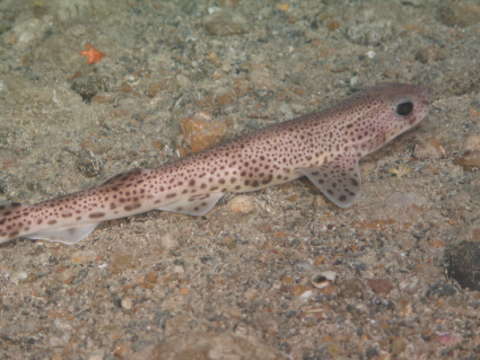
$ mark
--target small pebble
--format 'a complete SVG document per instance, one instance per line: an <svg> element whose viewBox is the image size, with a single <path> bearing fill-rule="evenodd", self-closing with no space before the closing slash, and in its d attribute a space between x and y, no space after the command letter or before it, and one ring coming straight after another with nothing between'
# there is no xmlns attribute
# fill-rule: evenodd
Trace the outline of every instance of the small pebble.
<svg viewBox="0 0 480 360"><path fill-rule="evenodd" d="M480 135L471 135L466 138L464 147L466 151L480 151Z"/></svg>
<svg viewBox="0 0 480 360"><path fill-rule="evenodd" d="M390 39L394 36L395 31L393 27L392 22L387 20L380 21L365 23L360 23L349 26L346 30L346 35L348 39L352 42L356 44L368 46L376 46Z"/></svg>
<svg viewBox="0 0 480 360"><path fill-rule="evenodd" d="M453 346L457 344L463 340L461 336L453 333L443 332L445 333L437 333L433 340L445 346Z"/></svg>
<svg viewBox="0 0 480 360"><path fill-rule="evenodd" d="M16 283L20 281L26 280L28 277L28 273L24 271L20 271L12 273L11 278L12 281Z"/></svg>
<svg viewBox="0 0 480 360"><path fill-rule="evenodd" d="M324 288L331 285L335 280L336 278L336 272L332 271L323 271L325 272L320 272L316 274L311 277L311 282L314 287L319 288Z"/></svg>
<svg viewBox="0 0 480 360"><path fill-rule="evenodd" d="M262 89L267 91L275 86L273 82L274 77L268 65L262 62L261 63L262 59L259 59L259 61L250 63L248 67L249 74L248 78L251 83L255 88Z"/></svg>
<svg viewBox="0 0 480 360"><path fill-rule="evenodd" d="M388 172L400 178L405 176L412 172L412 168L403 165L399 165L388 169Z"/></svg>
<svg viewBox="0 0 480 360"><path fill-rule="evenodd" d="M458 2L454 1L451 2L444 2L445 5L440 7L437 13L437 17L439 21L445 25L453 27L462 27L460 28L471 26L480 23L480 6L461 1Z"/></svg>
<svg viewBox="0 0 480 360"><path fill-rule="evenodd" d="M385 203L392 207L397 208L408 208L413 206L420 207L428 205L428 200L423 196L419 193L409 192L403 192L395 191L389 195L386 199Z"/></svg>
<svg viewBox="0 0 480 360"><path fill-rule="evenodd" d="M313 296L313 291L311 290L306 290L308 291L304 291L301 295L300 293L299 299L303 301L306 301Z"/></svg>
<svg viewBox="0 0 480 360"><path fill-rule="evenodd" d="M183 274L185 271L184 267L181 265L175 265L173 268L173 272L174 272L178 274Z"/></svg>
<svg viewBox="0 0 480 360"><path fill-rule="evenodd" d="M449 283L447 283L443 281L439 281L439 282L432 284L427 291L426 294L427 297L449 297L454 295L458 292L457 291L453 285Z"/></svg>
<svg viewBox="0 0 480 360"><path fill-rule="evenodd" d="M115 359L127 359L131 353L131 348L129 343L125 342L121 342L117 344L113 350L113 355Z"/></svg>
<svg viewBox="0 0 480 360"><path fill-rule="evenodd" d="M153 284L157 283L158 279L158 273L156 271L152 271L148 273L147 273L144 278L147 283Z"/></svg>
<svg viewBox="0 0 480 360"><path fill-rule="evenodd" d="M226 122L219 120L214 120L210 114L205 112L199 112L191 116L180 120L181 129L185 142L192 152L198 152L214 145L219 142L226 132ZM179 149L180 153L184 155L185 150Z"/></svg>
<svg viewBox="0 0 480 360"><path fill-rule="evenodd" d="M51 336L48 340L48 344L53 348L59 347L66 346L66 343L62 337L56 336Z"/></svg>
<svg viewBox="0 0 480 360"><path fill-rule="evenodd" d="M178 244L177 240L173 237L171 233L167 233L160 237L160 243L161 247L167 250L170 250L178 246Z"/></svg>
<svg viewBox="0 0 480 360"><path fill-rule="evenodd" d="M426 47L418 50L415 55L415 59L420 62L424 64L430 64L439 61L443 60L447 57L446 56L444 49L438 46L437 46L431 45L433 46Z"/></svg>
<svg viewBox="0 0 480 360"><path fill-rule="evenodd" d="M218 2L221 7L224 7L233 8L237 7L240 2L240 0L219 0Z"/></svg>
<svg viewBox="0 0 480 360"><path fill-rule="evenodd" d="M397 356L404 352L407 346L407 343L405 339L401 337L397 337L396 336L390 345L391 352L396 356Z"/></svg>
<svg viewBox="0 0 480 360"><path fill-rule="evenodd" d="M462 156L454 160L455 165L459 165L466 171L473 171L477 169L480 169L480 151L478 150L476 151L469 151L465 152Z"/></svg>
<svg viewBox="0 0 480 360"><path fill-rule="evenodd" d="M87 263L92 262L96 259L97 255L94 251L88 250L83 250L81 251L77 251L71 255L70 259L72 263L77 264L83 264Z"/></svg>
<svg viewBox="0 0 480 360"><path fill-rule="evenodd" d="M287 12L289 9L290 5L287 3L280 3L276 5L277 10L284 11L282 12Z"/></svg>
<svg viewBox="0 0 480 360"><path fill-rule="evenodd" d="M243 195L239 195L234 198L229 202L228 206L230 210L231 211L235 213L246 214L251 213L255 208L254 202L253 202L251 197L249 196Z"/></svg>
<svg viewBox="0 0 480 360"><path fill-rule="evenodd" d="M121 307L126 310L131 310L132 306L133 306L133 302L132 302L131 298L127 297L121 300Z"/></svg>
<svg viewBox="0 0 480 360"><path fill-rule="evenodd" d="M166 86L165 82L153 82L155 83L150 84L147 89L146 91L146 95L151 98L153 98L158 95L158 93L165 90L167 86Z"/></svg>
<svg viewBox="0 0 480 360"><path fill-rule="evenodd" d="M472 290L480 291L480 242L464 241L447 249L445 254L446 262L446 268L448 276L456 280L462 288L468 288Z"/></svg>
<svg viewBox="0 0 480 360"><path fill-rule="evenodd" d="M419 159L438 159L442 158L446 156L446 151L440 141L434 138L430 138L421 142L415 146L414 152L414 156Z"/></svg>
<svg viewBox="0 0 480 360"><path fill-rule="evenodd" d="M97 352L93 354L87 359L90 360L103 360L104 358L103 353Z"/></svg>
<svg viewBox="0 0 480 360"><path fill-rule="evenodd" d="M204 22L204 26L206 30L209 35L224 36L237 35L247 33L249 28L247 20L242 16L237 13L225 10L216 10L206 17Z"/></svg>
<svg viewBox="0 0 480 360"><path fill-rule="evenodd" d="M386 295L391 292L393 288L393 284L389 280L385 279L370 279L366 281L368 285L372 290L374 293L381 295Z"/></svg>
<svg viewBox="0 0 480 360"><path fill-rule="evenodd" d="M6 92L8 91L8 87L5 81L4 80L0 80L0 93Z"/></svg>
<svg viewBox="0 0 480 360"><path fill-rule="evenodd" d="M192 86L192 84L189 78L181 74L180 74L176 76L176 80L179 87L184 88L188 88Z"/></svg>
<svg viewBox="0 0 480 360"><path fill-rule="evenodd" d="M48 31L52 28L53 24L53 19L49 16L42 19L29 18L22 22L17 23L12 29L4 34L3 38L5 42L21 49L24 49L38 41L43 38Z"/></svg>

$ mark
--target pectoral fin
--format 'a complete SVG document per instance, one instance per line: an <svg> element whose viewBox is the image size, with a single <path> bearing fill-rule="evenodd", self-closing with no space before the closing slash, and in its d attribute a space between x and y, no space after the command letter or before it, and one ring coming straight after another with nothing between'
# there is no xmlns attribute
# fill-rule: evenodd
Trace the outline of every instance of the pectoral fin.
<svg viewBox="0 0 480 360"><path fill-rule="evenodd" d="M356 159L345 157L339 157L333 161L322 165L317 168L301 168L296 170L308 178L325 196L339 207L346 208L351 206L360 189L360 176L358 162Z"/></svg>
<svg viewBox="0 0 480 360"><path fill-rule="evenodd" d="M193 216L202 216L208 213L225 194L222 192L214 192L216 193L199 194L183 197L175 201L158 207L157 209L160 210L178 213L185 214Z"/></svg>
<svg viewBox="0 0 480 360"><path fill-rule="evenodd" d="M72 245L80 241L85 238L94 230L98 223L88 224L74 227L43 230L32 234L26 235L24 237L34 240L42 240L62 243L68 245Z"/></svg>

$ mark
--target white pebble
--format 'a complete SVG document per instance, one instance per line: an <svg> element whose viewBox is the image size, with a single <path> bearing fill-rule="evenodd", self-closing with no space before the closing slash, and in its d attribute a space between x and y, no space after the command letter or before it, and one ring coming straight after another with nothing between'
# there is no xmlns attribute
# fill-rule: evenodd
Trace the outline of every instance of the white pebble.
<svg viewBox="0 0 480 360"><path fill-rule="evenodd" d="M20 281L26 280L28 277L28 273L24 271L17 271L19 272L14 272L11 276L11 280L16 283Z"/></svg>
<svg viewBox="0 0 480 360"><path fill-rule="evenodd" d="M179 265L175 265L173 269L174 272L179 274L183 274L185 271L183 266Z"/></svg>
<svg viewBox="0 0 480 360"><path fill-rule="evenodd" d="M126 310L130 310L132 308L133 304L132 300L128 297L121 299L121 306Z"/></svg>
<svg viewBox="0 0 480 360"><path fill-rule="evenodd" d="M234 198L229 202L228 206L231 211L235 213L247 214L253 211L255 207L253 202L249 196L243 195L239 195Z"/></svg>
<svg viewBox="0 0 480 360"><path fill-rule="evenodd" d="M88 360L102 360L104 359L104 355L102 351L97 351L93 353L89 356Z"/></svg>
<svg viewBox="0 0 480 360"><path fill-rule="evenodd" d="M313 296L313 292L312 290L308 290L304 292L299 296L299 299L303 301L307 301L309 298Z"/></svg>
<svg viewBox="0 0 480 360"><path fill-rule="evenodd" d="M324 288L331 285L335 280L336 278L336 272L332 271L323 271L325 272L321 272L314 274L311 278L311 282L314 287L319 288Z"/></svg>
<svg viewBox="0 0 480 360"><path fill-rule="evenodd" d="M161 246L165 249L168 250L170 250L176 247L177 247L178 243L177 242L174 238L171 233L166 233L165 235L161 236L160 241Z"/></svg>
<svg viewBox="0 0 480 360"><path fill-rule="evenodd" d="M468 151L476 151L480 150L480 135L471 135L466 138L464 148Z"/></svg>

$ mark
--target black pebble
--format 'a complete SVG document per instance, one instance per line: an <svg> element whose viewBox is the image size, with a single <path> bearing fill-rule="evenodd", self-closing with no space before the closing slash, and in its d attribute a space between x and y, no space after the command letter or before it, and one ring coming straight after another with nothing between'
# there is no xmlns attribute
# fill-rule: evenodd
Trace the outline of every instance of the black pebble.
<svg viewBox="0 0 480 360"><path fill-rule="evenodd" d="M462 288L468 288L472 290L480 290L480 243L478 242L464 241L446 250L445 255L445 263L447 274L450 277L456 280Z"/></svg>

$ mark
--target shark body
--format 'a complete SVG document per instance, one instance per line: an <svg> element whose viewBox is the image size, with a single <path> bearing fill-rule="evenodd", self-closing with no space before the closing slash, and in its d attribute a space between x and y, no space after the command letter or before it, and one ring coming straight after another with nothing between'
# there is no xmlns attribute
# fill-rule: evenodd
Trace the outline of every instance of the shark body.
<svg viewBox="0 0 480 360"><path fill-rule="evenodd" d="M363 91L326 110L306 115L262 129L209 149L163 165L155 169L137 169L118 175L95 187L32 205L12 204L0 208L0 243L21 237L73 244L88 236L98 224L104 221L138 214L155 209L198 216L207 214L225 194L255 191L266 187L283 183L305 176L331 201L342 208L351 206L360 189L359 159L380 148L424 119L430 107L430 90L419 86L403 84L383 84Z"/></svg>

